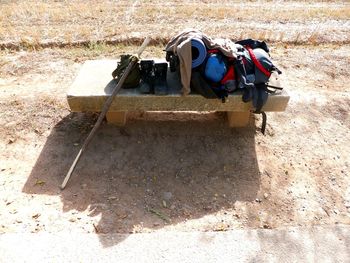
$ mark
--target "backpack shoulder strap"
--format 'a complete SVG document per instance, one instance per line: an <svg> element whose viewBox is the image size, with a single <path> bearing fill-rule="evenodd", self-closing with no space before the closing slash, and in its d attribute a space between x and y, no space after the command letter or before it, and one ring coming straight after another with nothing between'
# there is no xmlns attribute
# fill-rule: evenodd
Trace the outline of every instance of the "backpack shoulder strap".
<svg viewBox="0 0 350 263"><path fill-rule="evenodd" d="M265 134L267 120L267 116L265 112L263 111L261 111L262 117L262 122L261 131L264 136Z"/></svg>
<svg viewBox="0 0 350 263"><path fill-rule="evenodd" d="M255 66L265 75L269 78L271 76L271 72L270 72L264 68L264 67L259 61L256 57L251 47L247 46L244 48L246 48Z"/></svg>
<svg viewBox="0 0 350 263"><path fill-rule="evenodd" d="M253 97L253 104L255 108L255 110L253 113L262 115L262 122L261 131L264 135L265 133L266 126L267 120L267 116L265 112L261 110L263 106L266 102L268 98L268 94L266 85L262 84L258 84L260 85L255 85L255 87Z"/></svg>

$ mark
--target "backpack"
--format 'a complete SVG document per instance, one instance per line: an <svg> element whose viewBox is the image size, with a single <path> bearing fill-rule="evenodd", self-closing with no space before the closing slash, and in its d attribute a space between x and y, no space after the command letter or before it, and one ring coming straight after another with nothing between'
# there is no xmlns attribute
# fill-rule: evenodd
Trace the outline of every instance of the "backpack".
<svg viewBox="0 0 350 263"><path fill-rule="evenodd" d="M242 102L252 102L254 109L253 113L262 114L263 120L261 131L264 134L266 126L267 117L262 108L268 99L268 95L282 89L281 87L275 87L268 84L272 72L282 73L273 63L269 54L269 49L267 45L264 41L259 41L251 39L247 39L236 42L238 49L238 55L236 59L226 57L218 50L207 50L207 59L199 66L192 69L191 80L191 90L202 95L206 98L211 99L219 98L224 103L228 94L236 90L243 91ZM169 61L171 71L177 71L179 67L179 59L174 53L168 51L166 55L166 60ZM218 54L219 58L218 61L213 60L215 65L210 67L212 70L206 69L206 65L210 58L216 58L211 54ZM224 61L226 69L222 70L223 66L220 60ZM220 81L218 76L223 77Z"/></svg>
<svg viewBox="0 0 350 263"><path fill-rule="evenodd" d="M263 119L261 131L264 134L266 126L267 117L265 112L261 110L268 98L268 95L282 89L281 87L270 86L268 83L270 77L273 72L282 73L273 63L269 55L269 50L265 42L262 42L249 39L236 42L236 44L241 44L240 53L235 62L235 70L237 75L238 87L243 90L243 94L242 98L243 102L252 102L254 109L253 113L262 114ZM268 88L274 88L272 90Z"/></svg>

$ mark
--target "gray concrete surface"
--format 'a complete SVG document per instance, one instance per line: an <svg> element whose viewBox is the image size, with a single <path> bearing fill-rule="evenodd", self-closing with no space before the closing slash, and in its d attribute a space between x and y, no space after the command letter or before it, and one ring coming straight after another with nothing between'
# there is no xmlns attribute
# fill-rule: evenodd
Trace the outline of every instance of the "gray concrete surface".
<svg viewBox="0 0 350 263"><path fill-rule="evenodd" d="M242 94L238 92L229 95L225 103L218 99L207 99L202 96L197 94L193 94L186 96L181 96L181 84L178 75L169 71L167 77L167 81L169 89L169 95L163 96L148 94L141 94L138 88L132 89L121 89L118 94L114 99L110 109L111 112L120 111L230 111L245 112L253 109L252 103L244 103L242 100ZM73 83L67 92L67 99L70 109L74 112L86 112L84 111L96 112L100 111L108 95L109 96L116 85L116 81L112 79L111 73L115 68L117 64L117 60L89 60L85 62ZM270 95L262 110L268 112L278 112L285 111L289 101L290 97L285 89L282 91ZM271 78L271 85L281 86Z"/></svg>
<svg viewBox="0 0 350 263"><path fill-rule="evenodd" d="M298 227L275 229L234 230L223 232L168 232L163 231L139 234L106 234L102 235L78 233L39 233L35 234L23 233L9 233L0 235L0 262L350 262L350 226L346 225L330 226Z"/></svg>

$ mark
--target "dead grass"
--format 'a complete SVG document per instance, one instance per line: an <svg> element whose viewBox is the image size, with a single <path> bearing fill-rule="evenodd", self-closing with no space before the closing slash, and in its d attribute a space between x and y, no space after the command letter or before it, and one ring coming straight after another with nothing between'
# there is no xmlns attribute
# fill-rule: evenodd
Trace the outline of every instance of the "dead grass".
<svg viewBox="0 0 350 263"><path fill-rule="evenodd" d="M121 54L132 53L136 51L139 46L122 44L115 45L111 45L103 43L90 43L89 45L83 46L60 48L43 48L39 47L38 49L29 48L25 51L20 52L12 50L0 50L0 77L6 78L15 76L22 77L27 74L47 74L52 74L57 75L56 71L60 71L60 69L66 67L66 65L58 62L67 61L69 64L78 62L83 62L89 59L101 59L105 58L109 59L118 58ZM150 45L143 53L142 57L164 57L163 45Z"/></svg>
<svg viewBox="0 0 350 263"><path fill-rule="evenodd" d="M130 39L138 40L147 35L164 42L177 32L188 27L197 28L214 37L219 36L235 39L250 37L265 39L271 42L281 41L286 42L306 43L310 41L315 44L331 42L336 43L348 43L350 39L349 29L350 5L347 1L331 2L296 1L286 2L252 2L212 1L169 1L160 3L155 1L93 1L18 1L14 2L6 1L0 3L0 43L2 47L18 46L27 48L31 46L67 44L71 44L90 41L95 42L124 42Z"/></svg>

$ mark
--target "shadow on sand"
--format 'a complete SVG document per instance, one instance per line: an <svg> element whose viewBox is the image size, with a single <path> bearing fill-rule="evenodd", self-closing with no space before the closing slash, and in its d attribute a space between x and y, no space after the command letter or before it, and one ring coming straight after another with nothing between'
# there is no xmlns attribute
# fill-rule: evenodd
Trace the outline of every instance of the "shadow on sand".
<svg viewBox="0 0 350 263"><path fill-rule="evenodd" d="M132 233L137 225L151 229L159 229L167 225L174 225L187 220L195 219L227 209L234 208L236 201L255 201L260 184L260 177L255 148L255 129L251 127L242 129L229 129L223 117L204 122L196 120L185 121L130 121L124 129L105 124L100 129L82 157L66 189L62 192L59 187L80 147L76 143L82 144L95 120L91 115L72 113L60 121L53 129L23 189L25 193L52 195L59 195L63 204L63 212L74 210L82 211L91 210L91 216L101 215L101 219L96 227L99 233ZM106 247L115 245L122 240L106 240L100 235L101 244ZM40 188L34 186L38 178L47 183Z"/></svg>

